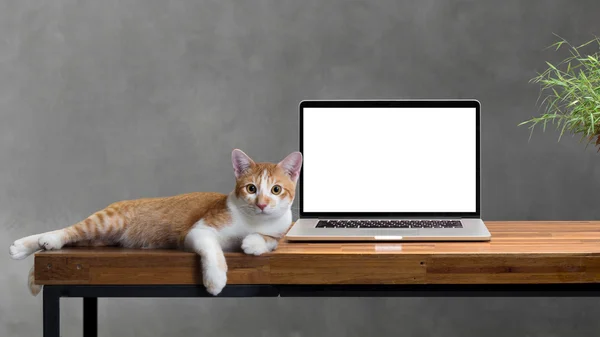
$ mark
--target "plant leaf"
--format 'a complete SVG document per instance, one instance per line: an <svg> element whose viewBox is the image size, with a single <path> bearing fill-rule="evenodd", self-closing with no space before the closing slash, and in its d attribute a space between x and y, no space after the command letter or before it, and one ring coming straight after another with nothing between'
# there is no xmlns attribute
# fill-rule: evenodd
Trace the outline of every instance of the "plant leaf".
<svg viewBox="0 0 600 337"><path fill-rule="evenodd" d="M594 138L596 142L596 146L600 146L600 130L596 126L597 122L600 117L600 38L596 36L592 39L578 46L573 45L559 35L554 34L559 40L548 47L557 50L568 45L569 56L557 63L545 62L547 68L528 81L540 85L540 92L535 104L544 110L540 115L518 124L519 126L528 125L531 131L530 138L536 126L540 124L544 133L548 125L552 124L560 131L559 142L567 131L573 135L580 134L581 140L587 139L588 143ZM593 44L595 50L588 51Z"/></svg>

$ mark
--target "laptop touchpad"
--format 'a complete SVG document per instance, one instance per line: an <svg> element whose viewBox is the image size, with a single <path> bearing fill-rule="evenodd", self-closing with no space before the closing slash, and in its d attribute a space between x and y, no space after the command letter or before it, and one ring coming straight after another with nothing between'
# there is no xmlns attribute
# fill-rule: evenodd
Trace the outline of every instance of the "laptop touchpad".
<svg viewBox="0 0 600 337"><path fill-rule="evenodd" d="M419 229L363 229L360 230L360 235L385 236L414 236L419 234Z"/></svg>

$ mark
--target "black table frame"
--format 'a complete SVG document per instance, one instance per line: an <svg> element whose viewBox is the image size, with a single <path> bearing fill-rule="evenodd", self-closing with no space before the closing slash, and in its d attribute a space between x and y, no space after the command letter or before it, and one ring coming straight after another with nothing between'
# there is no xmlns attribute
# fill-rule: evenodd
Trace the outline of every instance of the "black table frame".
<svg viewBox="0 0 600 337"><path fill-rule="evenodd" d="M600 282L590 284L550 284L502 285L318 285L230 285L224 288L222 292L218 297L600 297ZM95 285L46 285L43 289L43 328L44 337L60 337L60 297L83 297L83 336L88 337L96 337L98 328L97 313L97 298L102 297L136 298L141 297L149 298L172 297L213 297L200 285L114 285L109 286Z"/></svg>

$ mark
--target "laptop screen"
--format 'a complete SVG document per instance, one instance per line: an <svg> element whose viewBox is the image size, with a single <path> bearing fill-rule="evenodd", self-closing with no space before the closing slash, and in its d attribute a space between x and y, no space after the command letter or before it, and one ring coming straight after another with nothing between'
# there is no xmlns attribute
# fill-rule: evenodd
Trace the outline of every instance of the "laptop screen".
<svg viewBox="0 0 600 337"><path fill-rule="evenodd" d="M442 107L438 102L430 107L417 104L409 107L379 106L367 107L301 106L302 142L301 147L304 158L303 164L301 201L302 213L478 213L478 110L475 105Z"/></svg>

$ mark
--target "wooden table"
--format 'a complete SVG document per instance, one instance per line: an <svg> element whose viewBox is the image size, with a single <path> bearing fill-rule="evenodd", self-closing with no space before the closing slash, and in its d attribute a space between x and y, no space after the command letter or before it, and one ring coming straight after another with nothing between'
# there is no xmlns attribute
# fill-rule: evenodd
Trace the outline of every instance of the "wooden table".
<svg viewBox="0 0 600 337"><path fill-rule="evenodd" d="M485 222L493 236L490 242L333 243L291 243L283 241L275 252L258 257L228 252L228 285L219 296L229 297L282 296L546 296L599 296L600 289L600 221L579 221L575 222ZM44 285L44 336L59 336L59 297L84 297L84 336L97 336L97 297L210 297L202 286L198 257L194 254L167 250L137 250L114 248L73 248L56 251L46 251L35 254L35 282Z"/></svg>

